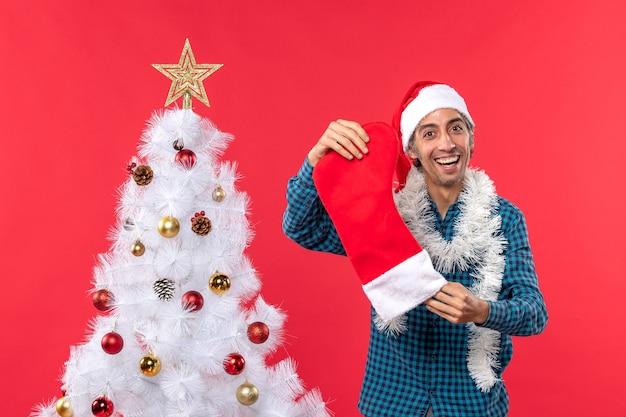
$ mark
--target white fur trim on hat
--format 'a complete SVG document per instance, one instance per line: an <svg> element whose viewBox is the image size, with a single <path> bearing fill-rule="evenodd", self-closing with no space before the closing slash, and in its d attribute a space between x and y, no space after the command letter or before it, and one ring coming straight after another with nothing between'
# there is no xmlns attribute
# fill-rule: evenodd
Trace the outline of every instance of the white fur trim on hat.
<svg viewBox="0 0 626 417"><path fill-rule="evenodd" d="M407 106L402 113L400 123L400 127L402 138L403 150L407 150L408 143L411 136L423 118L433 111L444 108L450 108L458 111L468 118L473 127L474 123L468 111L467 106L463 98L450 86L443 84L436 84L428 86L422 88L418 94Z"/></svg>

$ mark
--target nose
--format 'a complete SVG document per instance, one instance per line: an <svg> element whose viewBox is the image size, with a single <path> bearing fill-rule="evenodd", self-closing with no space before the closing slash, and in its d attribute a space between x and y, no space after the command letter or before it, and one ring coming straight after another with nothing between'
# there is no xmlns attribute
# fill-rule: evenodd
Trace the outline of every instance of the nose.
<svg viewBox="0 0 626 417"><path fill-rule="evenodd" d="M444 151L448 151L456 147L456 145L453 140L452 136L447 132L440 136L439 145L439 149Z"/></svg>

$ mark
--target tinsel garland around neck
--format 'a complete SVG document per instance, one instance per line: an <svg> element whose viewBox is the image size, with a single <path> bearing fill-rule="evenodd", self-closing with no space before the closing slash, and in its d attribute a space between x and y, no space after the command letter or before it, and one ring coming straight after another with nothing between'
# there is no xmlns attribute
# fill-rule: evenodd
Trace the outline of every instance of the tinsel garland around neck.
<svg viewBox="0 0 626 417"><path fill-rule="evenodd" d="M463 271L483 260L485 252L494 244L493 240L497 238L501 223L500 217L495 214L498 203L497 196L492 182L484 172L468 168L464 182L464 188L458 199L460 213L454 224L455 235L449 242L436 230L436 220L428 193L423 174L419 170L414 168L410 173L405 188L396 196L396 204L403 219L420 244L429 254L436 269L443 273L447 273L457 270Z"/></svg>
<svg viewBox="0 0 626 417"><path fill-rule="evenodd" d="M497 214L498 200L493 183L484 172L468 168L464 181L464 188L458 199L460 213L454 224L454 237L448 242L436 228L436 219L427 190L423 173L414 167L409 174L405 188L396 195L396 204L403 219L424 250L428 252L436 269L443 274L455 271L466 271L473 266L471 273L474 282L470 290L478 297L487 301L496 301L500 292L505 263L503 252L507 241L500 233L501 217ZM482 391L489 391L498 379L495 370L500 367L498 359L500 340L500 332L470 323L469 330L467 361L468 370L477 387Z"/></svg>

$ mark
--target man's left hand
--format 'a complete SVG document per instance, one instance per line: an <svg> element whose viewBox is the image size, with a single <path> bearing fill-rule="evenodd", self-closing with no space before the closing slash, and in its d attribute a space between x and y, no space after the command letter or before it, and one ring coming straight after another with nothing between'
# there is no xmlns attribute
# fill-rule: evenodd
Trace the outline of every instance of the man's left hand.
<svg viewBox="0 0 626 417"><path fill-rule="evenodd" d="M462 324L470 322L481 324L485 322L489 315L489 304L485 301L477 297L463 285L455 282L449 282L432 298L425 302L426 308L431 312L441 317L454 324Z"/></svg>

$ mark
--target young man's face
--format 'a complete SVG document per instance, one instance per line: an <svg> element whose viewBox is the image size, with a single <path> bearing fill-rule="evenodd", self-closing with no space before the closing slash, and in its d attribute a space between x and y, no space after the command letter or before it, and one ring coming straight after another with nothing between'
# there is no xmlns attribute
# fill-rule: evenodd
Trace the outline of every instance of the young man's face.
<svg viewBox="0 0 626 417"><path fill-rule="evenodd" d="M419 159L422 167L428 187L456 188L461 189L465 172L469 162L473 146L470 142L470 130L459 112L452 109L439 109L428 114L419 124L414 134L414 145L407 151L410 157Z"/></svg>

